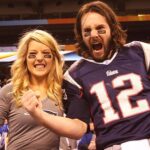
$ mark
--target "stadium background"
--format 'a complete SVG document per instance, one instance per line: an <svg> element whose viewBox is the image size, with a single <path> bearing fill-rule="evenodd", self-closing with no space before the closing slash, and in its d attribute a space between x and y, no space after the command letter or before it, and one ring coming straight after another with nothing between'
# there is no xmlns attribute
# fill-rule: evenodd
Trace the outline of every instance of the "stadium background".
<svg viewBox="0 0 150 150"><path fill-rule="evenodd" d="M8 52L12 52L16 51L17 43L22 33L29 30L34 28L39 29L43 29L53 34L53 35L58 41L60 45L61 50L66 51L64 50L69 50L74 51L75 49L74 45L75 41L73 30L75 19L77 12L81 5L88 2L94 0L0 0L0 59L7 56L1 53ZM150 43L150 0L102 0L109 4L114 10L117 14L123 28L127 30L128 36L127 42L134 40L138 40L148 42ZM0 79L3 80L9 78L9 67L13 61L7 62L0 61Z"/></svg>

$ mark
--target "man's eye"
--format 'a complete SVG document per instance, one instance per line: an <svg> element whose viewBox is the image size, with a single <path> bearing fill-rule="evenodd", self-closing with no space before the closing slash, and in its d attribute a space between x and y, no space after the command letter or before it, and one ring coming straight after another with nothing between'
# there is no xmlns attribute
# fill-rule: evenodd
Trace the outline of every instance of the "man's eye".
<svg viewBox="0 0 150 150"><path fill-rule="evenodd" d="M85 38L87 36L90 36L91 32L89 31L85 31L84 34Z"/></svg>
<svg viewBox="0 0 150 150"><path fill-rule="evenodd" d="M91 29L86 29L85 28L84 33L85 38L86 36L90 36L91 32Z"/></svg>
<svg viewBox="0 0 150 150"><path fill-rule="evenodd" d="M100 34L105 34L106 32L107 31L103 29L99 29L98 32Z"/></svg>
<svg viewBox="0 0 150 150"><path fill-rule="evenodd" d="M90 32L87 32L85 33L84 34L85 37L90 36Z"/></svg>

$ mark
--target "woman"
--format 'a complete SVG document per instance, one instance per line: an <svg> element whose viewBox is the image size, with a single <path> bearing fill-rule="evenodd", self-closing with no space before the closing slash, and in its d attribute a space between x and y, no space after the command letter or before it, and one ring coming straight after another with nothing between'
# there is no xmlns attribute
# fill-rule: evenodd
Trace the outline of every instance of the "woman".
<svg viewBox="0 0 150 150"><path fill-rule="evenodd" d="M36 95L38 99L43 105L42 109L46 112L51 114L56 115L62 116L62 92L61 88L63 71L62 69L63 63L56 40L48 33L46 31L38 30L32 30L32 31L25 33L19 42L17 55L17 59L13 64L11 68L11 82L3 87L0 91L0 126L4 125L5 117L8 121L9 130L8 137L8 145L7 150L59 150L59 136L50 130L38 124L29 114L25 109L21 107L21 97L25 99L32 95L32 96Z"/></svg>

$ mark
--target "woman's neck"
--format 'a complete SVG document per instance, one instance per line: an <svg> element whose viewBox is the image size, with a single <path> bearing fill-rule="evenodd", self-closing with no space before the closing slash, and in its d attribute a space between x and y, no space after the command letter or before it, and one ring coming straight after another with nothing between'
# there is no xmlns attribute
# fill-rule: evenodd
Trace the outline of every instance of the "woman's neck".
<svg viewBox="0 0 150 150"><path fill-rule="evenodd" d="M32 79L30 83L29 88L35 92L39 95L39 99L41 100L47 97L47 91L48 87L47 83L45 79L38 80Z"/></svg>
<svg viewBox="0 0 150 150"><path fill-rule="evenodd" d="M39 77L31 76L30 79L30 85L35 86L44 86L44 88L46 84L47 86L46 77Z"/></svg>

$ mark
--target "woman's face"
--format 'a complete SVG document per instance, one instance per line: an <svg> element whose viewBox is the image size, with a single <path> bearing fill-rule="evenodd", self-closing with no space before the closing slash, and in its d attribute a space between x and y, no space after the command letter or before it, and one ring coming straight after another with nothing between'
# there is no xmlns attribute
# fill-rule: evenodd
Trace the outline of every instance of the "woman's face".
<svg viewBox="0 0 150 150"><path fill-rule="evenodd" d="M53 56L50 48L47 46L39 42L33 40L33 41L30 42L28 46L27 59L26 57L27 63L27 67L32 79L35 78L45 78L45 80L50 71L52 64L53 60Z"/></svg>

